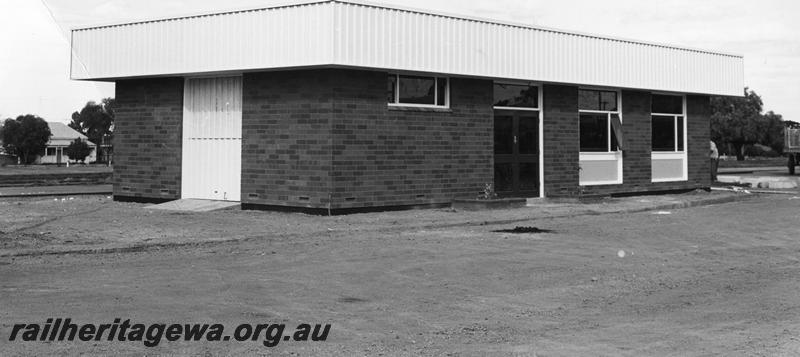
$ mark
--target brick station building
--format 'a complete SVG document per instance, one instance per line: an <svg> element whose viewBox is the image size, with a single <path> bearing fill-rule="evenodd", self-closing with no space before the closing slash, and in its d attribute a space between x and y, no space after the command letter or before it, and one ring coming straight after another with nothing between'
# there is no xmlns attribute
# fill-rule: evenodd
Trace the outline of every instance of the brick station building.
<svg viewBox="0 0 800 357"><path fill-rule="evenodd" d="M329 0L255 9L80 28L72 30L72 79L116 82L115 165L114 198L121 201L164 201L186 198L240 201L243 208L281 209L330 214L448 204L454 198L473 198L490 183L503 196L544 197L672 191L709 187L709 99L711 95L740 96L743 91L743 58L737 55L439 13L349 1Z"/></svg>

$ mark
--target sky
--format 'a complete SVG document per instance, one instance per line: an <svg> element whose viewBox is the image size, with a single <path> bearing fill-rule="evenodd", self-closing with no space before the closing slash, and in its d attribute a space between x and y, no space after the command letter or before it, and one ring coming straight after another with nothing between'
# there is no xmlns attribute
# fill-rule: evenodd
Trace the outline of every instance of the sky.
<svg viewBox="0 0 800 357"><path fill-rule="evenodd" d="M392 0L372 0L373 3L392 4L547 27L734 53L744 55L745 85L756 91L764 100L764 108L783 115L785 119L800 121L800 24L795 18L800 14L800 2L789 0L670 0L652 1L630 0ZM250 8L286 3L280 0L0 0L0 118L15 117L22 114L36 114L50 121L68 122L72 112L80 110L86 102L114 96L114 83L77 81L69 81L69 29L73 27L244 8Z"/></svg>

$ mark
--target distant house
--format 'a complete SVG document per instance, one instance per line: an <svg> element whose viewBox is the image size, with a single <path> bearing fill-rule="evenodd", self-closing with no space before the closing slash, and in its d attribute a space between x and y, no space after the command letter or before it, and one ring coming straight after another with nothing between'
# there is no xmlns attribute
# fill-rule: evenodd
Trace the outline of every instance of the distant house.
<svg viewBox="0 0 800 357"><path fill-rule="evenodd" d="M17 162L17 157L6 152L2 146L2 141L0 141L0 166L16 164Z"/></svg>
<svg viewBox="0 0 800 357"><path fill-rule="evenodd" d="M66 153L66 149L75 139L79 138L87 143L91 149L90 155L86 158L85 162L87 163L96 161L96 145L90 141L86 136L76 131L65 124L58 122L48 122L52 135L45 149L44 154L36 160L36 164L59 164L68 162L68 157Z"/></svg>

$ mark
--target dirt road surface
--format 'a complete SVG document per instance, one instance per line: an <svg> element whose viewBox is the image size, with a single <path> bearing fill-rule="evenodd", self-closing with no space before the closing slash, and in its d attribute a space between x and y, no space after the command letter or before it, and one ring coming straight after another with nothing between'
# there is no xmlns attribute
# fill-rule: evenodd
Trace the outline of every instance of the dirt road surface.
<svg viewBox="0 0 800 357"><path fill-rule="evenodd" d="M95 254L0 258L0 350L5 355L145 354L208 355L534 355L538 356L747 355L800 355L800 199L790 195L775 195L729 204L669 211L543 219L507 225L474 225L432 229L362 231L354 228L276 238L264 231L262 239L122 254ZM283 342L268 348L260 342L162 342L156 347L146 347L140 342L8 342L13 323L42 323L49 317L69 317L80 323L110 323L115 317L143 323L221 323L231 329L239 323L332 323L327 342ZM535 234L511 234L492 231L530 225L554 232Z"/></svg>

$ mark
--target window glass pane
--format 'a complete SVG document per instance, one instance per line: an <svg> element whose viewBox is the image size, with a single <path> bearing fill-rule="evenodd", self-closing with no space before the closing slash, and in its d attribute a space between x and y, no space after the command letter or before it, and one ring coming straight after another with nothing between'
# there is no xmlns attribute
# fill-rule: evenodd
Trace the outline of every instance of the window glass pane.
<svg viewBox="0 0 800 357"><path fill-rule="evenodd" d="M590 90L579 90L579 109L584 110L599 110L599 102L600 100L598 91Z"/></svg>
<svg viewBox="0 0 800 357"><path fill-rule="evenodd" d="M388 103L395 103L396 101L396 84L397 76L395 75L390 75L388 76L387 93L387 99Z"/></svg>
<svg viewBox="0 0 800 357"><path fill-rule="evenodd" d="M405 76L400 76L399 89L399 102L407 104L424 104L435 105L434 97L435 83L435 79L431 77Z"/></svg>
<svg viewBox="0 0 800 357"><path fill-rule="evenodd" d="M617 92L612 91L587 90L583 89L579 91L579 110L618 111L617 104Z"/></svg>
<svg viewBox="0 0 800 357"><path fill-rule="evenodd" d="M499 107L515 107L538 108L538 87L523 85L504 84L494 83L494 106Z"/></svg>
<svg viewBox="0 0 800 357"><path fill-rule="evenodd" d="M609 91L600 91L600 110L609 111L618 111L617 104L617 92Z"/></svg>
<svg viewBox="0 0 800 357"><path fill-rule="evenodd" d="M448 80L447 78L437 78L437 105L443 106L447 105L447 101L446 100Z"/></svg>
<svg viewBox="0 0 800 357"><path fill-rule="evenodd" d="M608 137L609 133L608 126L608 116L605 114L600 114L580 113L580 151L585 152L608 152Z"/></svg>
<svg viewBox="0 0 800 357"><path fill-rule="evenodd" d="M518 150L520 154L534 154L538 153L538 112L525 112L532 114L529 116L519 116L519 127L518 125L519 137Z"/></svg>
<svg viewBox="0 0 800 357"><path fill-rule="evenodd" d="M684 151L684 117L680 116L676 118L677 120L677 131L678 151Z"/></svg>
<svg viewBox="0 0 800 357"><path fill-rule="evenodd" d="M623 130L622 132L622 124L618 114L610 114L611 118L611 150L614 151L622 150L626 150L626 143Z"/></svg>
<svg viewBox="0 0 800 357"><path fill-rule="evenodd" d="M513 117L509 116L503 116L495 115L494 120L494 154L513 154Z"/></svg>
<svg viewBox="0 0 800 357"><path fill-rule="evenodd" d="M616 134L614 130L611 130L610 134L611 136L611 151L619 151L620 149L618 142L619 142Z"/></svg>
<svg viewBox="0 0 800 357"><path fill-rule="evenodd" d="M675 151L675 118L671 116L652 116L652 151Z"/></svg>
<svg viewBox="0 0 800 357"><path fill-rule="evenodd" d="M681 96L661 95L657 95L653 94L652 97L652 104L651 109L652 113L669 114L683 114L683 99Z"/></svg>

